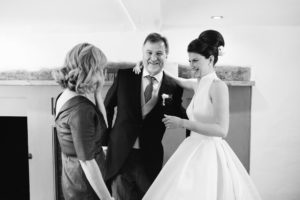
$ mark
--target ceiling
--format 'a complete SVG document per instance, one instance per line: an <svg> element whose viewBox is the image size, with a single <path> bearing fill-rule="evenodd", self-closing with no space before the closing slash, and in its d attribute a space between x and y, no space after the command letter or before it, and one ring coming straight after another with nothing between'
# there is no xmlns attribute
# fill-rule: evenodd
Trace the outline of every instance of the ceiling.
<svg viewBox="0 0 300 200"><path fill-rule="evenodd" d="M0 0L0 30L11 30L22 31L26 30L37 31L51 31L55 32L68 31L86 31L90 32L113 31L134 31L157 30L161 31L168 30L190 28L194 28L213 25L216 26L300 26L300 0L190 0L46 0ZM210 17L214 15L221 15L225 18L221 20L214 20Z"/></svg>

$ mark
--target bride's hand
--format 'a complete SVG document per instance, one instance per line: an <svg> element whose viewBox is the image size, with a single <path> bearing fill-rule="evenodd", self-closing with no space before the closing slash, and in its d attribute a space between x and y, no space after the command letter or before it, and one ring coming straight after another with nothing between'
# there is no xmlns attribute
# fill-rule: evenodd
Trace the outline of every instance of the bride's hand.
<svg viewBox="0 0 300 200"><path fill-rule="evenodd" d="M139 74L141 72L142 66L142 61L141 61L137 62L137 63L133 69L133 71L135 74Z"/></svg>
<svg viewBox="0 0 300 200"><path fill-rule="evenodd" d="M165 115L167 114L163 115L166 117L162 119L162 122L165 124L166 128L181 128L183 125L183 120L180 118L175 116Z"/></svg>

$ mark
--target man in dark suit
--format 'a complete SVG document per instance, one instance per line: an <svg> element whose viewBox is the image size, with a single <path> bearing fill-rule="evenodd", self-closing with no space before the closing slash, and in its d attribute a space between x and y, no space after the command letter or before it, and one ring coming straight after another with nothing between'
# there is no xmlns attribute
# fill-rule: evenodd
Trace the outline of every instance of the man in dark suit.
<svg viewBox="0 0 300 200"><path fill-rule="evenodd" d="M162 121L164 114L173 115L184 117L185 112L181 105L183 90L168 76L163 71L164 65L166 61L168 52L168 43L166 38L157 33L151 33L146 38L143 45L143 68L141 73L137 75L130 69L120 69L112 85L107 94L104 102L106 107L109 127L108 132L108 146L106 164L107 169L106 178L111 185L112 196L117 200L136 200L141 199L152 183L162 168L163 160L163 147L161 141L165 131L165 127ZM117 107L117 114L113 125L113 122L115 107Z"/></svg>

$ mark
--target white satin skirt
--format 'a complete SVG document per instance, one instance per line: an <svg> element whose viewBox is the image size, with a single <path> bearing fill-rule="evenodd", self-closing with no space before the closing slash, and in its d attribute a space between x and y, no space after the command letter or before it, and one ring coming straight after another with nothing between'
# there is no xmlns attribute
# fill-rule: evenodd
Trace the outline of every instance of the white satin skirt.
<svg viewBox="0 0 300 200"><path fill-rule="evenodd" d="M162 170L145 195L143 200L227 200L261 200L260 196L249 175L235 154L224 139L217 137L210 137L195 133L192 133L190 137L186 138L171 157L165 165Z"/></svg>

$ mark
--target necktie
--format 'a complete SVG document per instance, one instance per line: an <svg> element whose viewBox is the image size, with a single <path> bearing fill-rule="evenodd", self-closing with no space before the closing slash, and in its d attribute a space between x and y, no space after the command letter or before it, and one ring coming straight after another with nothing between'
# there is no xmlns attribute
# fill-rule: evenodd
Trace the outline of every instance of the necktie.
<svg viewBox="0 0 300 200"><path fill-rule="evenodd" d="M146 76L146 77L149 81L149 83L146 87L144 92L145 102L146 103L152 98L153 86L154 81L156 80L155 77L153 77L149 75Z"/></svg>

